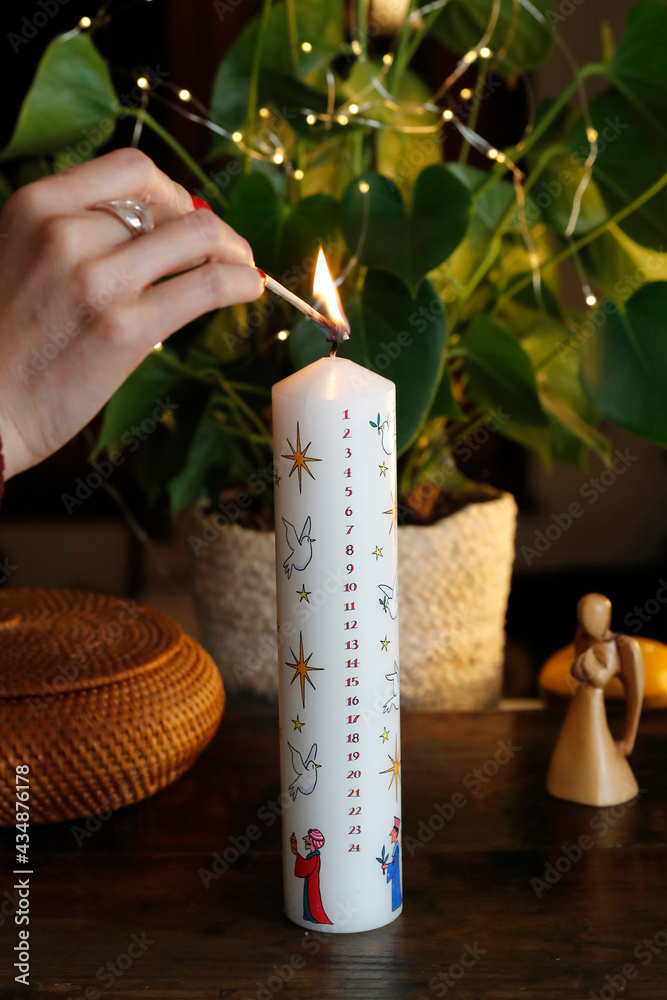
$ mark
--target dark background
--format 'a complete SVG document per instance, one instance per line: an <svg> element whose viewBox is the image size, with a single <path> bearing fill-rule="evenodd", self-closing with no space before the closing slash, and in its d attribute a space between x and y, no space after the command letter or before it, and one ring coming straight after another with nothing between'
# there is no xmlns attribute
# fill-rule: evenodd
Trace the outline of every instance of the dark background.
<svg viewBox="0 0 667 1000"><path fill-rule="evenodd" d="M529 565L521 547L534 545L535 536L578 499L581 486L602 470L595 459L586 472L558 467L547 473L537 459L495 435L477 451L466 472L515 494L520 507L515 573L508 614L507 695L534 694L538 667L548 652L572 639L575 600L590 589L608 593L615 607L614 626L620 630L634 607L656 598L665 571L667 471L663 452L615 432L613 446L629 450L638 460L550 549ZM111 490L101 490L69 516L61 499L88 470L87 458L95 431L94 424L47 462L9 481L0 524L0 552L16 567L7 584L13 586L77 586L142 597L161 591L161 606L177 615L187 629L191 612L181 607L179 594L186 591L188 570L181 529L171 527L163 510L147 508L135 484L129 463L114 474ZM246 0L220 17L209 0L147 0L125 4L120 0L101 13L108 21L96 33L96 42L112 67L119 92L130 89L147 66L167 72L169 81L207 101L218 62L234 38L259 7L257 0ZM82 15L100 16L92 2L43 0L55 14L14 52L10 34L27 33L24 20L43 8L34 0L5 8L0 18L0 75L3 97L0 125L0 144L8 140L23 97L47 43L57 34L74 26ZM499 147L516 140L525 126L529 89L537 99L558 92L571 75L566 60L557 51L537 74L513 88L503 86L480 119L478 129ZM586 0L559 27L579 62L598 59L601 21L608 21L617 37L631 4L625 0ZM207 131L153 102L149 109L199 161L209 149ZM159 165L192 191L195 183L165 146L146 131L140 145ZM453 63L453 57L434 42L424 46L417 69L437 86ZM667 616L662 610L642 626L642 633L667 640ZM133 122L121 122L110 147L129 144Z"/></svg>

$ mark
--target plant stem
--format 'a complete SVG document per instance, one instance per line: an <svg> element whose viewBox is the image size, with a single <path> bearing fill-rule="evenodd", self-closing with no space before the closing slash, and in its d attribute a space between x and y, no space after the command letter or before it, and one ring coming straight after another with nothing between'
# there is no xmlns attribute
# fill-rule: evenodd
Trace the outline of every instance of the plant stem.
<svg viewBox="0 0 667 1000"><path fill-rule="evenodd" d="M578 87L589 77L595 75L607 75L607 70L604 64L595 63L583 66L564 89L549 109L535 126L523 144L515 148L515 155L523 158L552 123ZM477 194L480 195L484 193L503 177L509 168L506 164L496 164L489 174L486 180L478 190Z"/></svg>
<svg viewBox="0 0 667 1000"><path fill-rule="evenodd" d="M486 71L482 71L477 80L475 86L473 103L467 123L468 128L475 131L481 105L481 99L487 75ZM466 164L471 146L469 142L462 142L459 158L459 163Z"/></svg>
<svg viewBox="0 0 667 1000"><path fill-rule="evenodd" d="M441 13L440 9L433 11L424 18L422 25L414 34L406 48L404 56L405 66L409 66L410 63L417 50L428 33L432 25Z"/></svg>
<svg viewBox="0 0 667 1000"><path fill-rule="evenodd" d="M365 0L357 0L356 11L356 15L357 21L356 26L357 40L361 47L363 57L367 57L367 33L366 10Z"/></svg>
<svg viewBox="0 0 667 1000"><path fill-rule="evenodd" d="M391 90L397 95L401 80L409 62L408 54L411 26L410 17L415 5L415 0L410 0L406 14L405 20L403 24L398 38L398 42L393 64L391 68Z"/></svg>
<svg viewBox="0 0 667 1000"><path fill-rule="evenodd" d="M252 132L254 128L257 114L257 102L261 61L268 20L273 0L264 0L264 4L260 18L256 43L254 52L249 85L247 114L246 119L246 132Z"/></svg>
<svg viewBox="0 0 667 1000"><path fill-rule="evenodd" d="M585 246L592 242L607 231L610 227L617 224L630 215L657 194L667 183L667 172L662 177L641 195L603 223L558 253L541 263L540 271L557 266ZM533 281L532 274L525 276L517 282L501 296L501 300L511 298Z"/></svg>
<svg viewBox="0 0 667 1000"><path fill-rule="evenodd" d="M493 232L486 253L470 279L463 289L460 298L464 300L468 299L477 286L483 279L489 269L494 263L502 244L502 238L512 219L517 209L517 202L515 197ZM546 150L524 184L524 192L527 194L551 158L561 153L558 147Z"/></svg>
<svg viewBox="0 0 667 1000"><path fill-rule="evenodd" d="M287 19L288 33L292 67L293 75L298 76L298 27L294 0L285 0Z"/></svg>
<svg viewBox="0 0 667 1000"><path fill-rule="evenodd" d="M169 146L196 177L205 185L209 186L210 180L196 162L169 132L149 113L138 108L124 107L124 113L135 118L141 114L145 124ZM218 191L214 197L219 203L220 207L225 211L228 207L228 202Z"/></svg>

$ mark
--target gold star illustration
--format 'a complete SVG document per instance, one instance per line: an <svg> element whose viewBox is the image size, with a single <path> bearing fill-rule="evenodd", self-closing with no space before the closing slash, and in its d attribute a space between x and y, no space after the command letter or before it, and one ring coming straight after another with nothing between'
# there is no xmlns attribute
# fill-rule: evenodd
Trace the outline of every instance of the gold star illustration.
<svg viewBox="0 0 667 1000"><path fill-rule="evenodd" d="M383 463L379 467L380 472L380 476L386 476L387 470L388 472L388 467Z"/></svg>
<svg viewBox="0 0 667 1000"><path fill-rule="evenodd" d="M308 462L318 462L322 459L307 457L307 452L312 442L309 442L302 450L300 439L300 431L299 422L297 422L296 429L296 450L288 437L287 442L292 452L281 456L294 462L289 474L290 479L295 470L298 472L299 488L300 494L302 490L302 473L304 469L312 479L316 479L308 467Z"/></svg>
<svg viewBox="0 0 667 1000"><path fill-rule="evenodd" d="M395 530L397 525L398 507L397 502L395 497L392 492L392 506L387 510L382 513L391 515L391 523L389 529L390 534Z"/></svg>
<svg viewBox="0 0 667 1000"><path fill-rule="evenodd" d="M393 758L389 753L388 756L391 762L391 767L378 773L381 774L390 773L391 775L390 783L388 787L390 790L393 783L395 782L396 800L398 796L398 784L400 776L399 771L401 762L399 759L397 748L397 738L396 736L395 745L395 755Z"/></svg>
<svg viewBox="0 0 667 1000"><path fill-rule="evenodd" d="M301 731L305 723L299 720L298 713L296 719L292 719L294 726L294 730Z"/></svg>
<svg viewBox="0 0 667 1000"><path fill-rule="evenodd" d="M381 733L379 738L386 742L389 736L389 732L388 732L385 727L384 730L382 734Z"/></svg>
<svg viewBox="0 0 667 1000"><path fill-rule="evenodd" d="M276 487L278 487L282 477L276 472L274 474L274 483Z"/></svg>
<svg viewBox="0 0 667 1000"><path fill-rule="evenodd" d="M305 682L307 681L315 691L316 690L314 685L309 676L310 671L320 670L325 669L308 666L312 653L304 660L304 655L302 633L300 631L300 646L298 659L294 651L289 647L295 662L291 663L286 661L287 666L294 668L295 673L290 683L291 685L299 676L301 689L302 703L305 709Z"/></svg>
<svg viewBox="0 0 667 1000"><path fill-rule="evenodd" d="M305 599L309 604L309 595L311 592L306 591L305 586L306 585L302 585L302 589L296 593L300 596L300 602Z"/></svg>
<svg viewBox="0 0 667 1000"><path fill-rule="evenodd" d="M383 651L387 651L388 650L388 646L390 642L388 639L387 635L385 635L385 638L380 640Z"/></svg>
<svg viewBox="0 0 667 1000"><path fill-rule="evenodd" d="M381 548L376 545L375 549L371 554L375 555L376 559L376 563L379 557L383 557L383 553L382 548Z"/></svg>

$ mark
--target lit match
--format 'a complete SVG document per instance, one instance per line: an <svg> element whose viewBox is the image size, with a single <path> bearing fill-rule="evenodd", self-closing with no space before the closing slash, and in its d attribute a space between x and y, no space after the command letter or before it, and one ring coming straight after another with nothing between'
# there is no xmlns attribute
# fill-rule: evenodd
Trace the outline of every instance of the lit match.
<svg viewBox="0 0 667 1000"><path fill-rule="evenodd" d="M257 268L265 283L265 287L277 295L283 298L309 318L327 333L327 340L337 345L343 341L349 339L350 333L349 323L343 311L339 296L328 269L322 249L319 249L313 285L314 294L323 299L332 318L328 318L263 271Z"/></svg>

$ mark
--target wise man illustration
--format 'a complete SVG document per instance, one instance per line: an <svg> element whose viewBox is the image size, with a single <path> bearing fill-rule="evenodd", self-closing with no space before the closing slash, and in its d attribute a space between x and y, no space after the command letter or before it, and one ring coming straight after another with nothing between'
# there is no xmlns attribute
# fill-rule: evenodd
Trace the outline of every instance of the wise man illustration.
<svg viewBox="0 0 667 1000"><path fill-rule="evenodd" d="M296 855L295 868L295 876L304 878L303 919L320 924L332 924L323 907L320 891L320 851L326 841L323 835L318 829L311 828L303 839L307 853L305 858L298 853L296 837L293 833L290 839L292 853Z"/></svg>
<svg viewBox="0 0 667 1000"><path fill-rule="evenodd" d="M402 903L402 899L400 879L400 851L399 840L400 818L394 817L394 825L390 833L391 842L394 846L391 861L385 861L382 865L383 872L386 873L386 880L392 883L392 911L398 910Z"/></svg>

